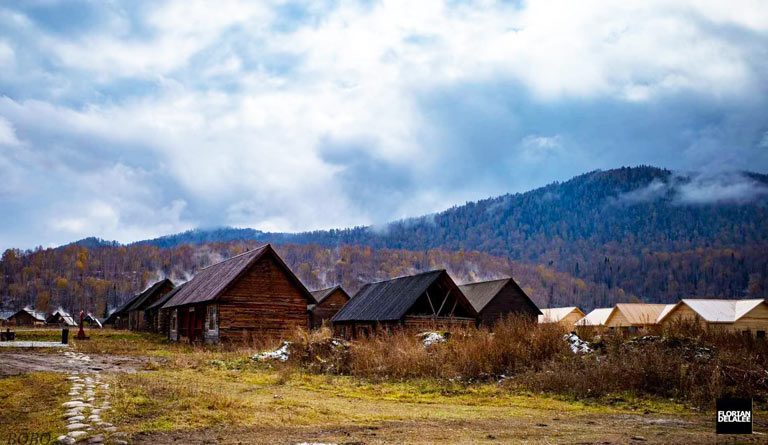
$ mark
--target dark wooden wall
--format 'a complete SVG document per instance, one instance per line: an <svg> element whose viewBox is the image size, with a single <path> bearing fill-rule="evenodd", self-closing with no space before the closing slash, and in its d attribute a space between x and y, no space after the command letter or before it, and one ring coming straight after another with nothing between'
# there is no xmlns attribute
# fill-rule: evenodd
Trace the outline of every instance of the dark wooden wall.
<svg viewBox="0 0 768 445"><path fill-rule="evenodd" d="M313 329L317 329L321 327L324 321L329 321L346 303L349 299L345 293L340 289L336 289L333 293L320 303L316 305L311 315L311 326Z"/></svg>
<svg viewBox="0 0 768 445"><path fill-rule="evenodd" d="M310 302L287 274L271 256L264 256L219 299L219 337L221 341L240 341L249 336L256 337L284 338L290 335L297 327L309 328L309 317L307 306Z"/></svg>
<svg viewBox="0 0 768 445"><path fill-rule="evenodd" d="M491 326L497 322L502 317L512 314L526 315L536 319L538 314L533 308L529 302L527 297L512 283L508 283L502 288L497 296L483 308L480 314L480 324L486 326Z"/></svg>
<svg viewBox="0 0 768 445"><path fill-rule="evenodd" d="M22 312L8 319L7 324L11 326L32 326L34 325L41 326L45 324L41 321L37 320L26 312Z"/></svg>

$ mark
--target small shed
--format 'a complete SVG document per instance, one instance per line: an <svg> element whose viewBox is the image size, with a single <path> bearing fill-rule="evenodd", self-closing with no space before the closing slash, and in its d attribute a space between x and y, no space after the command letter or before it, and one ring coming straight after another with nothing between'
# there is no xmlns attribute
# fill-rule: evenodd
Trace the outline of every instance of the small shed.
<svg viewBox="0 0 768 445"><path fill-rule="evenodd" d="M534 318L542 314L542 312L517 283L511 277L502 279L460 285L459 288L468 299L479 316L479 324L487 326L491 326L503 317L512 314L527 316Z"/></svg>
<svg viewBox="0 0 768 445"><path fill-rule="evenodd" d="M421 330L476 325L478 315L473 306L445 270L437 270L419 274L366 284L357 293L332 319L335 333L347 337L367 335L378 329L404 328Z"/></svg>
<svg viewBox="0 0 768 445"><path fill-rule="evenodd" d="M139 294L126 309L129 319L129 329L133 331L151 331L152 321L146 310L151 304L155 302L174 288L174 284L170 280L166 278L155 283Z"/></svg>
<svg viewBox="0 0 768 445"><path fill-rule="evenodd" d="M230 258L201 270L161 308L170 310L169 339L177 341L204 342L208 343L250 341L256 338L285 338L298 328L309 328L309 317L307 306L316 302L311 294L269 244Z"/></svg>
<svg viewBox="0 0 768 445"><path fill-rule="evenodd" d="M659 317L668 307L664 304L625 303L618 303L605 321L605 325L611 328L625 328L631 331L648 327L656 324Z"/></svg>
<svg viewBox="0 0 768 445"><path fill-rule="evenodd" d="M583 318L586 315L577 307L562 307L560 308L545 308L541 309L542 315L538 315L538 323L559 323L570 330L574 328L576 322Z"/></svg>
<svg viewBox="0 0 768 445"><path fill-rule="evenodd" d="M658 323L663 326L680 319L697 319L705 326L750 334L764 339L768 330L768 305L764 299L731 300L701 299L683 299L659 316Z"/></svg>
<svg viewBox="0 0 768 445"><path fill-rule="evenodd" d="M350 300L350 295L339 285L310 292L318 303L308 305L310 316L311 329L316 329L321 328L324 322L329 322L336 313Z"/></svg>
<svg viewBox="0 0 768 445"><path fill-rule="evenodd" d="M45 320L47 325L57 325L61 327L74 327L78 326L71 315L62 309L58 309L50 315Z"/></svg>
<svg viewBox="0 0 768 445"><path fill-rule="evenodd" d="M14 326L45 326L45 312L40 312L30 308L25 308L18 311L12 315L7 319L6 324Z"/></svg>
<svg viewBox="0 0 768 445"><path fill-rule="evenodd" d="M577 322L576 321L576 326L580 326L584 327L589 326L596 327L600 326L604 326L608 318L614 309L615 308L596 308L591 311L584 317Z"/></svg>

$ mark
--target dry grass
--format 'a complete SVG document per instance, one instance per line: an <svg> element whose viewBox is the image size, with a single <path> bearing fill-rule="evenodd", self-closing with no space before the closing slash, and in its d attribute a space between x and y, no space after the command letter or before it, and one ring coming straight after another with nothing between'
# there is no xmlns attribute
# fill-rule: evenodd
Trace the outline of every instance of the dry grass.
<svg viewBox="0 0 768 445"><path fill-rule="evenodd" d="M64 425L60 418L61 411L60 404L66 401L67 385L61 374L57 373L34 373L21 376L4 378L0 379L0 443L34 443L32 439L36 433L40 443L48 443L42 435L46 435L52 441L59 435L63 433Z"/></svg>

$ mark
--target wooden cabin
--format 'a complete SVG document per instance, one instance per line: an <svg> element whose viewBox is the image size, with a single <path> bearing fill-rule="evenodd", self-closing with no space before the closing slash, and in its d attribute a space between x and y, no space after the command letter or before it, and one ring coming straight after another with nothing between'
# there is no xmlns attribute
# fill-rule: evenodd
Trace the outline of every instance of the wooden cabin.
<svg viewBox="0 0 768 445"><path fill-rule="evenodd" d="M332 318L350 299L349 294L340 286L334 286L329 288L318 290L310 291L317 303L307 306L310 313L310 324L312 329L317 329L322 327L323 323L329 322Z"/></svg>
<svg viewBox="0 0 768 445"><path fill-rule="evenodd" d="M574 329L575 323L584 317L586 315L577 307L563 307L561 308L547 308L541 309L542 315L538 315L538 323L559 323L569 330Z"/></svg>
<svg viewBox="0 0 768 445"><path fill-rule="evenodd" d="M77 327L78 325L70 314L61 309L58 309L46 318L45 322L49 326L55 325L61 327Z"/></svg>
<svg viewBox="0 0 768 445"><path fill-rule="evenodd" d="M164 295L170 292L175 286L170 280L166 278L155 283L139 294L125 310L128 314L129 320L129 329L133 331L152 331L152 320L149 313L146 310L150 305L158 300Z"/></svg>
<svg viewBox="0 0 768 445"><path fill-rule="evenodd" d="M693 299L683 299L659 316L658 323L663 326L681 319L690 320L697 320L704 326L749 334L761 338L765 338L768 331L768 305L764 299L734 300Z"/></svg>
<svg viewBox="0 0 768 445"><path fill-rule="evenodd" d="M611 314L614 308L596 308L591 311L585 316L583 318L576 322L576 326L587 327L595 327L604 326L608 318Z"/></svg>
<svg viewBox="0 0 768 445"><path fill-rule="evenodd" d="M201 270L161 308L170 311L169 339L176 341L203 342L207 343L249 341L255 338L286 338L297 328L309 328L308 304L316 304L314 298L273 249L270 244L230 258Z"/></svg>
<svg viewBox="0 0 768 445"><path fill-rule="evenodd" d="M335 333L348 338L367 335L378 329L402 328L406 329L423 330L464 326L476 326L478 314L469 301L445 270L437 270L414 275L366 284L332 319Z"/></svg>
<svg viewBox="0 0 768 445"><path fill-rule="evenodd" d="M170 310L163 310L162 307L187 283L183 283L161 297L147 308L146 311L149 317L152 331L167 336L169 335L170 321Z"/></svg>
<svg viewBox="0 0 768 445"><path fill-rule="evenodd" d="M36 311L29 308L24 308L10 316L6 321L6 324L12 326L45 326L45 313Z"/></svg>
<svg viewBox="0 0 768 445"><path fill-rule="evenodd" d="M533 318L542 315L541 311L517 283L511 277L502 279L460 285L459 288L468 299L479 316L479 324L490 327L500 319L511 314L526 316Z"/></svg>
<svg viewBox="0 0 768 445"><path fill-rule="evenodd" d="M100 320L92 314L91 313L87 313L84 317L84 323L87 323L88 328L102 328L103 326Z"/></svg>
<svg viewBox="0 0 768 445"><path fill-rule="evenodd" d="M115 310L109 314L109 315L102 323L102 325L112 325L116 329L129 329L129 315L127 310L142 294L138 294L131 297Z"/></svg>
<svg viewBox="0 0 768 445"><path fill-rule="evenodd" d="M625 303L618 303L605 321L605 326L612 328L619 328L626 329L633 332L656 324L659 317L666 309L670 309L664 304Z"/></svg>

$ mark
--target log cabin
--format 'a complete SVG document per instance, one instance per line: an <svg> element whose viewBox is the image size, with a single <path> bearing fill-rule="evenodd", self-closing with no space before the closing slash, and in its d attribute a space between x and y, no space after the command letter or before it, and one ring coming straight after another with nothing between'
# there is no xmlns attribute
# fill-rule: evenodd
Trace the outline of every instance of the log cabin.
<svg viewBox="0 0 768 445"><path fill-rule="evenodd" d="M207 343L251 341L255 338L285 338L298 328L309 328L308 305L316 303L312 295L273 249L270 244L258 248L230 258L201 270L161 307L170 311L169 338L174 341L203 342Z"/></svg>
<svg viewBox="0 0 768 445"><path fill-rule="evenodd" d="M170 311L162 309L162 308L176 293L180 291L186 283L183 283L176 287L149 306L146 310L149 315L151 327L152 331L167 336L169 335L170 321Z"/></svg>
<svg viewBox="0 0 768 445"><path fill-rule="evenodd" d="M18 311L9 317L6 321L6 325L17 326L45 326L45 313L36 311L30 308L25 308Z"/></svg>
<svg viewBox="0 0 768 445"><path fill-rule="evenodd" d="M325 323L329 323L332 318L350 299L349 294L340 286L334 286L329 288L312 291L311 292L317 303L309 306L308 309L310 313L310 324L312 329L319 329Z"/></svg>
<svg viewBox="0 0 768 445"><path fill-rule="evenodd" d="M424 330L431 329L476 326L478 314L469 301L445 270L436 270L415 275L396 278L385 281L370 283L362 287L332 319L335 334L348 338L368 335L377 330L405 329Z"/></svg>
<svg viewBox="0 0 768 445"><path fill-rule="evenodd" d="M66 312L62 309L58 309L46 318L46 323L48 326L73 327L79 326L78 325L70 314Z"/></svg>
<svg viewBox="0 0 768 445"><path fill-rule="evenodd" d="M131 297L115 310L109 314L109 315L102 323L102 325L112 325L114 329L128 329L129 325L129 316L127 310L142 294L138 294Z"/></svg>
<svg viewBox="0 0 768 445"><path fill-rule="evenodd" d="M683 299L661 314L658 320L658 324L665 326L680 320L696 320L703 326L754 335L758 338L765 338L768 331L768 305L764 299L734 300L694 299Z"/></svg>
<svg viewBox="0 0 768 445"><path fill-rule="evenodd" d="M128 326L131 331L152 331L152 319L146 309L155 302L171 291L175 286L170 280L166 278L155 283L139 294L125 310L128 315L129 322Z"/></svg>
<svg viewBox="0 0 768 445"><path fill-rule="evenodd" d="M484 326L491 327L499 320L512 314L535 318L543 313L517 283L511 277L502 279L460 285L459 288L471 303L479 316L479 324Z"/></svg>

